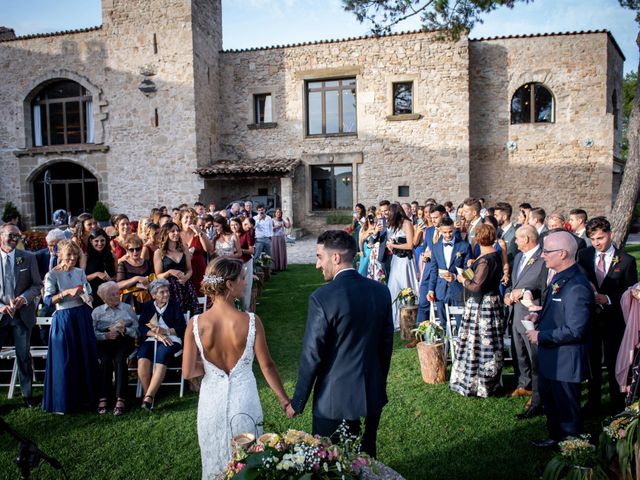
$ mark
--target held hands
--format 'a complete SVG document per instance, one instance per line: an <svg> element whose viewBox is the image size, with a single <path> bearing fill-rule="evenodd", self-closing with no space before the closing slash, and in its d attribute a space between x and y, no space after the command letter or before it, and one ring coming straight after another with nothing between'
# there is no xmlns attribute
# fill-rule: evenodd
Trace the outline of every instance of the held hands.
<svg viewBox="0 0 640 480"><path fill-rule="evenodd" d="M293 408L289 399L287 402L281 405L282 408L287 417L287 418L291 419L297 416L296 412Z"/></svg>

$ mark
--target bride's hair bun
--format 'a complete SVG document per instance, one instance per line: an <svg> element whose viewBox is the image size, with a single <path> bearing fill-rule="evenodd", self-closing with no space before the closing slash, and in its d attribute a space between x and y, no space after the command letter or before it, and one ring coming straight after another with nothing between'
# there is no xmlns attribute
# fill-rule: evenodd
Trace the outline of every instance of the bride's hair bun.
<svg viewBox="0 0 640 480"><path fill-rule="evenodd" d="M226 294L227 290L226 281L229 280L234 281L238 279L243 270L243 265L242 260L224 257L218 257L209 263L206 269L201 285L202 292L208 296L218 296Z"/></svg>

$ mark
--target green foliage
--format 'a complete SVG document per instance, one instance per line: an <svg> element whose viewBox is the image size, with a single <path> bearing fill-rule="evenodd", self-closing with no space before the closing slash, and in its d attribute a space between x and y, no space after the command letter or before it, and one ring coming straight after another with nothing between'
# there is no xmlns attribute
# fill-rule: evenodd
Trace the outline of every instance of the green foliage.
<svg viewBox="0 0 640 480"><path fill-rule="evenodd" d="M110 213L108 209L104 203L97 201L92 211L92 215L95 220L99 222L102 221L109 221L111 217Z"/></svg>
<svg viewBox="0 0 640 480"><path fill-rule="evenodd" d="M2 222L8 222L13 219L21 217L20 213L15 205L9 200L4 207L2 218Z"/></svg>
<svg viewBox="0 0 640 480"><path fill-rule="evenodd" d="M469 30L477 23L482 23L481 14L489 12L499 7L504 6L511 8L518 2L528 3L533 0L458 0L454 1L446 0L343 0L343 6L346 11L352 12L360 23L366 22L372 24L372 33L378 35L391 32L393 26L415 15L420 15L424 30L441 30L446 31L448 37L458 39L460 35Z"/></svg>
<svg viewBox="0 0 640 480"><path fill-rule="evenodd" d="M619 2L622 7L631 9L636 11L636 16L635 18L636 22L640 24L640 0L619 0Z"/></svg>
<svg viewBox="0 0 640 480"><path fill-rule="evenodd" d="M623 79L623 104L622 133L621 156L623 160L627 160L628 150L628 124L631 111L636 92L638 77L637 72L628 72ZM640 217L637 213L635 217Z"/></svg>
<svg viewBox="0 0 640 480"><path fill-rule="evenodd" d="M417 328L412 330L412 331L419 340L427 343L428 344L434 344L443 342L445 339L445 333L443 328L437 323L426 320L420 323Z"/></svg>
<svg viewBox="0 0 640 480"><path fill-rule="evenodd" d="M340 211L332 211L327 215L326 220L327 225L349 225L352 221L353 217L348 214Z"/></svg>

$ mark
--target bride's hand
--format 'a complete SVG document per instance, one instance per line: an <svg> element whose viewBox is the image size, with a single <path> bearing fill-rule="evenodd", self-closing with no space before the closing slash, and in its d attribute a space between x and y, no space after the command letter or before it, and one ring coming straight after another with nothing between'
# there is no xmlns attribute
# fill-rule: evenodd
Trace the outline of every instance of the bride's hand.
<svg viewBox="0 0 640 480"><path fill-rule="evenodd" d="M293 408L289 402L285 407L284 409L287 416L290 420L291 419L298 415L297 414L295 410Z"/></svg>

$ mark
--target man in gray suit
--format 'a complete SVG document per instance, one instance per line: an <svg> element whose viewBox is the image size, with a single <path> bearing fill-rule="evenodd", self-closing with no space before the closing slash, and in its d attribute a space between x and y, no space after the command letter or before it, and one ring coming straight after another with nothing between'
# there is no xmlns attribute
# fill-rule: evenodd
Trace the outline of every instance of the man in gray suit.
<svg viewBox="0 0 640 480"><path fill-rule="evenodd" d="M36 310L35 299L40 293L41 280L35 256L30 253L16 249L16 245L21 238L21 233L15 225L5 224L0 229L0 278L2 295L0 299L0 349L4 343L7 333L12 329L15 347L18 371L22 395L26 405L31 409L35 404L32 397L32 379L33 375L30 352L30 341L31 331L36 322Z"/></svg>
<svg viewBox="0 0 640 480"><path fill-rule="evenodd" d="M523 413L516 415L517 419L527 419L542 414L541 402L537 386L537 351L536 346L531 344L526 335L526 330L522 322L525 316L529 314L528 305L541 305L542 294L546 285L547 269L541 255L538 233L532 225L523 225L516 232L515 240L520 251L514 258L512 279L512 283L505 293L504 301L506 305L511 305L513 310L512 342L515 348L519 371L518 386L512 394L513 397L522 396L531 396L531 400L527 404Z"/></svg>

